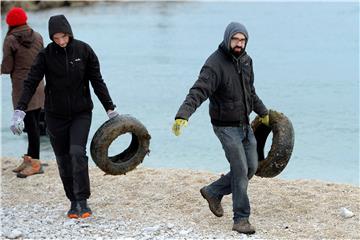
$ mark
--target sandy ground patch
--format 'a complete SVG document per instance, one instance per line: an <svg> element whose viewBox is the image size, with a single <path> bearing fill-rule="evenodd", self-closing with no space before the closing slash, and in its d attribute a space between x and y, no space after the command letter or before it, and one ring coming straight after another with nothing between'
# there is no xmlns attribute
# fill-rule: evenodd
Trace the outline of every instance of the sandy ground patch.
<svg viewBox="0 0 360 240"><path fill-rule="evenodd" d="M270 179L255 177L250 181L249 192L252 209L251 221L257 229L256 234L249 236L231 231L232 223L232 208L231 195L223 197L224 217L216 218L209 210L206 202L199 193L199 189L220 176L214 173L175 169L151 169L141 167L123 176L106 176L98 167L90 167L92 197L88 200L94 214L91 218L78 220L67 219L66 215L69 205L64 193L55 161L48 161L49 166L45 167L45 174L37 175L22 179L17 178L11 171L20 161L12 158L2 157L1 196L1 238L23 238L100 239L104 238L157 239L320 239L360 239L360 187L310 180L299 180L291 181L274 178ZM340 210L344 206L356 215L350 218L345 218L340 215Z"/></svg>

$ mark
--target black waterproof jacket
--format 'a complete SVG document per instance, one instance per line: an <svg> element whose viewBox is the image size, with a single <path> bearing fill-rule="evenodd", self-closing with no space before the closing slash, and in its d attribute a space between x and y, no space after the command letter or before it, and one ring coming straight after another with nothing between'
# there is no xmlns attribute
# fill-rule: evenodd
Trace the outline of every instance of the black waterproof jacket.
<svg viewBox="0 0 360 240"><path fill-rule="evenodd" d="M54 33L61 32L70 34L71 38L65 49L53 42L40 52L37 57L24 84L23 92L16 109L25 110L37 86L45 74L46 81L45 92L45 110L47 114L58 117L70 117L74 114L82 112L90 112L93 107L89 85L90 82L95 93L101 102L106 111L115 108L100 72L99 62L97 56L89 45L72 37L72 31L70 26L66 19L62 14L49 19L49 31L51 40Z"/></svg>
<svg viewBox="0 0 360 240"><path fill-rule="evenodd" d="M179 118L188 120L190 117L201 104L201 103L209 98L210 102L209 107L209 112L212 124L216 126L237 126L249 124L249 115L254 110L258 115L262 116L268 113L267 109L255 92L254 83L254 77L252 60L248 54L244 51L240 57L236 58L230 53L229 48L225 46L225 42L229 45L230 38L219 44L218 48L207 60L201 70L198 79L190 90L185 100L177 112L175 119Z"/></svg>

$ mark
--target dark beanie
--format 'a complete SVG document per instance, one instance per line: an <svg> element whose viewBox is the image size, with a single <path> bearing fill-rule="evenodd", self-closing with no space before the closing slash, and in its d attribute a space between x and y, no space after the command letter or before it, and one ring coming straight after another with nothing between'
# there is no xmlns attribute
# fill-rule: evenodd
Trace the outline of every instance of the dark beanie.
<svg viewBox="0 0 360 240"><path fill-rule="evenodd" d="M18 7L13 7L7 14L6 19L6 23L11 27L13 27L22 25L26 24L27 20L27 16L25 11L22 8Z"/></svg>
<svg viewBox="0 0 360 240"><path fill-rule="evenodd" d="M53 40L53 35L57 33L65 33L69 35L71 37L73 37L73 35L71 27L69 23L64 15L56 15L50 17L48 25L49 35L50 39Z"/></svg>

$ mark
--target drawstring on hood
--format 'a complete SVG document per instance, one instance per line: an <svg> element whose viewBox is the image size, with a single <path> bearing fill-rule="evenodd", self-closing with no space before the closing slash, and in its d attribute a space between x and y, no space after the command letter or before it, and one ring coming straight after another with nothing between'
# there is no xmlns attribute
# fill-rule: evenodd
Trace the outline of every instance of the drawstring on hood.
<svg viewBox="0 0 360 240"><path fill-rule="evenodd" d="M237 33L241 33L245 35L246 39L246 41L244 49L245 50L249 37L248 33L245 26L243 24L236 22L231 22L226 28L225 32L224 33L224 38L222 44L226 49L229 52L231 52L230 41L231 43L231 38Z"/></svg>
<svg viewBox="0 0 360 240"><path fill-rule="evenodd" d="M69 23L64 15L57 15L50 17L48 25L49 35L50 38L53 42L53 35L57 33L64 33L68 34L70 38L73 38L73 35L71 27Z"/></svg>

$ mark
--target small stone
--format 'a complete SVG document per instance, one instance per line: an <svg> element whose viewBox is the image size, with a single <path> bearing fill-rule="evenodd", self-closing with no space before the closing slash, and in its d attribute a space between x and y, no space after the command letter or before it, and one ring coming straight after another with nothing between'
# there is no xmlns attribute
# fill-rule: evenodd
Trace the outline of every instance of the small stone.
<svg viewBox="0 0 360 240"><path fill-rule="evenodd" d="M340 215L344 218L350 218L354 216L355 214L346 208L344 207L343 206L340 210Z"/></svg>
<svg viewBox="0 0 360 240"><path fill-rule="evenodd" d="M81 224L80 227L84 228L92 226L90 224L84 223L86 224Z"/></svg>
<svg viewBox="0 0 360 240"><path fill-rule="evenodd" d="M143 232L147 233L151 233L156 231L159 230L160 226L158 225L151 227L147 227L142 230Z"/></svg>
<svg viewBox="0 0 360 240"><path fill-rule="evenodd" d="M73 220L70 220L66 221L62 224L65 226L70 226L75 224L75 221Z"/></svg>
<svg viewBox="0 0 360 240"><path fill-rule="evenodd" d="M9 234L8 233L6 237L10 239L16 239L22 237L22 235L23 235L21 231L17 229L12 230Z"/></svg>
<svg viewBox="0 0 360 240"><path fill-rule="evenodd" d="M168 229L170 229L174 228L175 225L171 223L168 223L167 226Z"/></svg>
<svg viewBox="0 0 360 240"><path fill-rule="evenodd" d="M186 235L190 233L190 231L191 233L193 229L191 228L190 228L186 230L182 230L178 233L181 235Z"/></svg>

